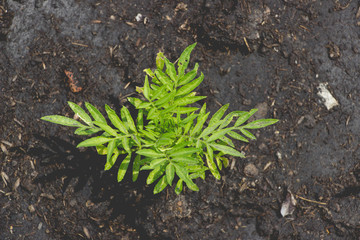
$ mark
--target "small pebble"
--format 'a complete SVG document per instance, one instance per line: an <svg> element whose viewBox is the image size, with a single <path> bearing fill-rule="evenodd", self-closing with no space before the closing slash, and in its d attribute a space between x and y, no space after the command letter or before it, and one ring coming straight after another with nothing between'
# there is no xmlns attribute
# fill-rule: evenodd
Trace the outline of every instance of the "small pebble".
<svg viewBox="0 0 360 240"><path fill-rule="evenodd" d="M259 171L255 165L251 163L250 163L246 165L244 169L244 174L247 176L252 177L256 177L258 175Z"/></svg>

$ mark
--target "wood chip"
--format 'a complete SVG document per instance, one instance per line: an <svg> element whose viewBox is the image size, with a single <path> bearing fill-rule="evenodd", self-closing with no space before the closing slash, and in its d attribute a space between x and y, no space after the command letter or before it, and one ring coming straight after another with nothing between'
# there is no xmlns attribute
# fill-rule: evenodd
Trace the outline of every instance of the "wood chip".
<svg viewBox="0 0 360 240"><path fill-rule="evenodd" d="M13 191L16 191L17 189L20 185L20 178L18 178L14 184L13 187Z"/></svg>
<svg viewBox="0 0 360 240"><path fill-rule="evenodd" d="M10 182L10 180L8 176L5 172L1 172L1 176L3 181L4 181L4 182L7 187L8 182Z"/></svg>
<svg viewBox="0 0 360 240"><path fill-rule="evenodd" d="M43 197L47 198L51 200L55 200L55 198L52 194L42 193L41 192L40 196Z"/></svg>

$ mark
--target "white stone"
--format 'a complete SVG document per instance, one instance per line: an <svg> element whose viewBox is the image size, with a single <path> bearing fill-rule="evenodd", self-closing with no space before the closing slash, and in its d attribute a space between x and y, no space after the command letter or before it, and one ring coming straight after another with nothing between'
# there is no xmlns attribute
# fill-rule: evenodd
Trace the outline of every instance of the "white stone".
<svg viewBox="0 0 360 240"><path fill-rule="evenodd" d="M318 89L318 97L319 95L322 99L328 111L334 107L339 105L338 101L334 98L327 88L327 83L320 83Z"/></svg>

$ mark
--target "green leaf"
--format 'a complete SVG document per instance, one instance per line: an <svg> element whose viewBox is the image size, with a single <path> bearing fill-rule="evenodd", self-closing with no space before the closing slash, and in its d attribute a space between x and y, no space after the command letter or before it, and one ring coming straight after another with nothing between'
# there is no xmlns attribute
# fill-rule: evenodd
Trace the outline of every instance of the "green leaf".
<svg viewBox="0 0 360 240"><path fill-rule="evenodd" d="M181 78L180 78L178 82L178 86L181 86L186 84L191 81L196 77L199 65L197 64L199 63L196 63L194 69L186 74Z"/></svg>
<svg viewBox="0 0 360 240"><path fill-rule="evenodd" d="M200 85L204 78L204 76L202 72L200 76L200 77L190 82L182 87L176 91L176 96L181 96L186 95L192 91L198 86Z"/></svg>
<svg viewBox="0 0 360 240"><path fill-rule="evenodd" d="M131 158L131 154L128 154L122 162L118 170L117 180L118 182L122 181L125 175L129 165Z"/></svg>
<svg viewBox="0 0 360 240"><path fill-rule="evenodd" d="M206 140L209 143L219 139L229 132L235 128L231 127L229 128L227 128L216 131Z"/></svg>
<svg viewBox="0 0 360 240"><path fill-rule="evenodd" d="M111 141L110 141L107 146L107 162L109 162L109 160L110 160L116 146L116 139L115 139Z"/></svg>
<svg viewBox="0 0 360 240"><path fill-rule="evenodd" d="M252 122L251 122L244 126L243 127L247 129L257 129L265 127L276 123L277 121L278 123L278 119L258 119L260 120L256 120Z"/></svg>
<svg viewBox="0 0 360 240"><path fill-rule="evenodd" d="M108 142L112 140L114 138L109 138L101 136L96 136L98 137L93 137L85 140L81 142L76 146L79 147L87 147L98 146Z"/></svg>
<svg viewBox="0 0 360 240"><path fill-rule="evenodd" d="M174 164L173 162L173 164L175 168L176 173L179 177L179 178L183 180L189 188L190 189L193 191L199 191L199 189L195 183L191 180L187 171L186 168L183 167L177 164Z"/></svg>
<svg viewBox="0 0 360 240"><path fill-rule="evenodd" d="M222 153L234 156L243 158L246 156L240 152L231 147L223 145L213 143L209 143L211 144L209 145L217 150L222 152Z"/></svg>
<svg viewBox="0 0 360 240"><path fill-rule="evenodd" d="M110 159L108 160L107 161L105 165L105 169L104 169L105 171L111 169L112 167L115 163L117 159L120 154L120 152L116 147L113 152L114 152L114 153ZM107 150L109 148L108 146Z"/></svg>
<svg viewBox="0 0 360 240"><path fill-rule="evenodd" d="M160 70L157 69L156 71L155 69L155 73L160 82L164 85L171 91L172 89L173 84L172 83L171 79L164 73Z"/></svg>
<svg viewBox="0 0 360 240"><path fill-rule="evenodd" d="M175 100L173 104L176 106L184 106L194 103L203 99L207 97L205 96L189 96L191 97L186 97L180 98Z"/></svg>
<svg viewBox="0 0 360 240"><path fill-rule="evenodd" d="M256 138L252 133L245 129L241 128L238 130L240 130L242 134L243 134L247 137L253 140L257 139Z"/></svg>
<svg viewBox="0 0 360 240"><path fill-rule="evenodd" d="M191 154L199 152L201 151L201 149L195 148L182 148L184 149L180 149L169 154L170 157L185 157L189 155L193 155Z"/></svg>
<svg viewBox="0 0 360 240"><path fill-rule="evenodd" d="M71 118L66 117L59 115L49 115L41 118L41 120L42 120L66 126L75 127L86 127L86 126L75 120Z"/></svg>
<svg viewBox="0 0 360 240"><path fill-rule="evenodd" d="M158 182L155 186L153 192L153 194L156 194L160 192L168 185L167 180L165 174Z"/></svg>
<svg viewBox="0 0 360 240"><path fill-rule="evenodd" d="M235 132L231 131L227 133L229 134L228 135L233 138L244 142L249 142L246 138Z"/></svg>
<svg viewBox="0 0 360 240"><path fill-rule="evenodd" d="M175 189L175 193L178 195L182 192L183 188L183 180L181 179L179 179L176 185Z"/></svg>
<svg viewBox="0 0 360 240"><path fill-rule="evenodd" d="M166 170L166 176L167 182L171 187L172 183L173 179L174 179L175 172L175 168L171 163L167 165Z"/></svg>
<svg viewBox="0 0 360 240"><path fill-rule="evenodd" d="M159 153L151 149L141 149L137 151L136 152L136 153L147 157L156 158L161 157L165 157L165 154L163 153Z"/></svg>
<svg viewBox="0 0 360 240"><path fill-rule="evenodd" d="M166 92L166 85L164 85L154 91L151 100L153 100L161 98Z"/></svg>
<svg viewBox="0 0 360 240"><path fill-rule="evenodd" d="M146 136L146 137L151 139L152 140L156 141L157 139L157 135L155 135L155 133L150 130L141 130L140 128L139 132Z"/></svg>
<svg viewBox="0 0 360 240"><path fill-rule="evenodd" d="M125 137L124 137L120 140L122 140L122 144L126 152L130 154L131 153L131 149L129 145L129 138Z"/></svg>
<svg viewBox="0 0 360 240"><path fill-rule="evenodd" d="M149 84L148 78L146 75L145 79L144 88L144 95L146 99L150 100L150 96L151 90Z"/></svg>
<svg viewBox="0 0 360 240"><path fill-rule="evenodd" d="M141 160L141 155L136 155L135 159L134 159L132 171L133 173L132 177L132 181L135 182L137 180L139 173L141 162L140 164Z"/></svg>
<svg viewBox="0 0 360 240"><path fill-rule="evenodd" d="M171 161L172 161L184 166L192 165L196 165L200 163L200 162L198 158L183 156L179 156L181 157L176 157L171 159Z"/></svg>
<svg viewBox="0 0 360 240"><path fill-rule="evenodd" d="M94 119L96 121L101 122L105 124L106 124L106 121L104 117L98 109L89 103L87 102L85 102L85 105L88 110Z"/></svg>
<svg viewBox="0 0 360 240"><path fill-rule="evenodd" d="M121 110L121 115L122 119L124 116L126 120L125 127L126 125L127 124L130 130L136 133L137 131L133 118L132 118L130 113L128 109L124 106L123 106Z"/></svg>
<svg viewBox="0 0 360 240"><path fill-rule="evenodd" d="M191 136L193 136L197 134L201 131L204 124L207 118L210 113L209 111L208 113L202 116L199 116L198 119L197 123L193 129L191 130L190 135Z"/></svg>
<svg viewBox="0 0 360 240"><path fill-rule="evenodd" d="M234 125L235 127L239 126L249 119L251 116L257 112L257 109L251 109L249 112L245 112L241 115L239 117Z"/></svg>
<svg viewBox="0 0 360 240"><path fill-rule="evenodd" d="M149 67L148 69L144 69L144 71L146 74L152 78L156 77L155 76L155 75Z"/></svg>
<svg viewBox="0 0 360 240"><path fill-rule="evenodd" d="M158 166L164 164L167 160L167 158L158 158L153 160L150 162L150 166L153 170L154 169Z"/></svg>
<svg viewBox="0 0 360 240"><path fill-rule="evenodd" d="M105 109L110 120L113 125L123 133L127 134L128 132L124 124L120 119L114 110L112 109L107 105L105 105Z"/></svg>
<svg viewBox="0 0 360 240"><path fill-rule="evenodd" d="M147 184L151 184L155 181L162 175L165 170L166 169L162 166L159 166L157 167L149 173L148 177L146 181Z"/></svg>
<svg viewBox="0 0 360 240"><path fill-rule="evenodd" d="M219 127L219 125L223 123L224 120L221 120L217 122L218 123L213 124L210 126L209 126L203 130L199 137L199 138L203 138L207 136L211 133L213 133L215 129Z"/></svg>
<svg viewBox="0 0 360 240"><path fill-rule="evenodd" d="M107 133L113 136L118 136L118 135L117 131L112 128L108 125L101 122L94 121L93 123L98 126Z"/></svg>
<svg viewBox="0 0 360 240"><path fill-rule="evenodd" d="M157 55L156 59L156 63L157 69L162 70L164 66L164 54L161 52L160 51Z"/></svg>
<svg viewBox="0 0 360 240"><path fill-rule="evenodd" d="M207 164L211 172L216 179L220 180L221 178L221 176L218 170L214 161L213 162L213 158L210 158L208 154L205 154L207 162Z"/></svg>
<svg viewBox="0 0 360 240"><path fill-rule="evenodd" d="M158 99L160 100L155 101L155 105L158 107L161 107L167 104L171 101L172 101L175 96L176 92L172 92L172 93L166 95L162 98Z"/></svg>
<svg viewBox="0 0 360 240"><path fill-rule="evenodd" d="M73 111L75 113L79 116L81 120L83 120L86 124L91 126L92 124L92 120L90 116L78 105L72 102L68 101L68 104Z"/></svg>
<svg viewBox="0 0 360 240"><path fill-rule="evenodd" d="M191 113L199 109L200 108L192 107L178 107L177 106L176 111L172 111L173 113L186 114Z"/></svg>
<svg viewBox="0 0 360 240"><path fill-rule="evenodd" d="M100 145L96 146L97 153L100 155L107 155L107 147L106 147L103 145Z"/></svg>
<svg viewBox="0 0 360 240"><path fill-rule="evenodd" d="M92 127L91 128L87 127L82 127L77 129L76 129L74 133L78 135L89 135L94 134L102 130L100 128Z"/></svg>
<svg viewBox="0 0 360 240"><path fill-rule="evenodd" d="M175 68L173 63L172 63L166 58L164 58L164 59L166 66L166 72L175 83L177 80L177 76Z"/></svg>
<svg viewBox="0 0 360 240"><path fill-rule="evenodd" d="M212 117L209 123L209 126L213 126L211 125L218 123L228 108L229 106L229 104L225 104L227 105L223 105Z"/></svg>
<svg viewBox="0 0 360 240"><path fill-rule="evenodd" d="M179 78L183 76L188 66L190 59L190 55L193 49L195 48L196 44L197 43L194 43L186 48L181 55L178 62L178 72Z"/></svg>
<svg viewBox="0 0 360 240"><path fill-rule="evenodd" d="M140 131L141 130L143 129L144 121L143 119L144 111L143 109L139 109L136 122L137 123L137 127Z"/></svg>
<svg viewBox="0 0 360 240"><path fill-rule="evenodd" d="M130 103L137 109L140 107L138 106L144 102L141 100L141 99L133 97L129 97L127 98Z"/></svg>

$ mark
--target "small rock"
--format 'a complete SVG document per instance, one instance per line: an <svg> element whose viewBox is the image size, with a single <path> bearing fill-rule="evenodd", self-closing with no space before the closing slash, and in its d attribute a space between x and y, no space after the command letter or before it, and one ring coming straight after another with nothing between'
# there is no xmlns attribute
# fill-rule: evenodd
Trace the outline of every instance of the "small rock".
<svg viewBox="0 0 360 240"><path fill-rule="evenodd" d="M255 106L256 107L254 108L259 110L248 120L251 121L255 121L253 120L261 119L265 118L269 110L269 108L266 102L262 102L264 103L260 103Z"/></svg>
<svg viewBox="0 0 360 240"><path fill-rule="evenodd" d="M305 127L310 128L310 129L314 128L316 124L316 120L315 119L312 115L308 114L304 116L305 121L304 123Z"/></svg>
<svg viewBox="0 0 360 240"><path fill-rule="evenodd" d="M320 83L318 89L318 93L317 93L322 99L328 111L334 107L339 105L338 101L336 100L327 88L327 83Z"/></svg>
<svg viewBox="0 0 360 240"><path fill-rule="evenodd" d="M71 199L69 203L71 207L74 207L77 203L76 199L72 199L72 201Z"/></svg>
<svg viewBox="0 0 360 240"><path fill-rule="evenodd" d="M35 212L35 207L33 205L29 205L28 208L29 212L31 213Z"/></svg>
<svg viewBox="0 0 360 240"><path fill-rule="evenodd" d="M326 47L328 50L329 58L332 60L334 60L340 57L341 56L339 47L333 43L331 41Z"/></svg>
<svg viewBox="0 0 360 240"><path fill-rule="evenodd" d="M256 177L258 175L259 171L255 165L251 163L250 163L246 165L244 169L244 174L247 176L252 177Z"/></svg>

